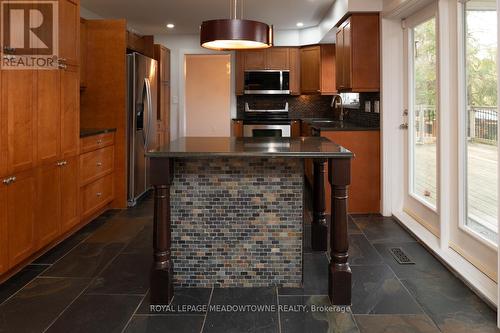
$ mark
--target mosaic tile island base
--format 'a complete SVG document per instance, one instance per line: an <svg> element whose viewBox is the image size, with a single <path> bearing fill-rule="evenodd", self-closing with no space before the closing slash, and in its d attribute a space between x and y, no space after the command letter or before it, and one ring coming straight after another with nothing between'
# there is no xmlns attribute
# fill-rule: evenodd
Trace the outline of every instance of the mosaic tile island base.
<svg viewBox="0 0 500 333"><path fill-rule="evenodd" d="M171 190L172 254L174 269L174 285L181 287L265 287L269 286L300 287L302 282L302 239L303 217L303 159L269 158L235 158L176 159L174 167L174 176Z"/></svg>

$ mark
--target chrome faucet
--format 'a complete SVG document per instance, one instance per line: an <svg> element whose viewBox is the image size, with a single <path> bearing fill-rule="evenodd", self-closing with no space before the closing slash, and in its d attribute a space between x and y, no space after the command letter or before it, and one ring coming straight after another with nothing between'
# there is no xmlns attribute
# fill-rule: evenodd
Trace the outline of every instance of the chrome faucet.
<svg viewBox="0 0 500 333"><path fill-rule="evenodd" d="M344 115L345 117L344 110L343 97L339 94L334 94L333 97L331 104L332 109L333 108L335 108L338 106L337 101L341 102L340 103L340 111L339 120L342 121L344 120Z"/></svg>

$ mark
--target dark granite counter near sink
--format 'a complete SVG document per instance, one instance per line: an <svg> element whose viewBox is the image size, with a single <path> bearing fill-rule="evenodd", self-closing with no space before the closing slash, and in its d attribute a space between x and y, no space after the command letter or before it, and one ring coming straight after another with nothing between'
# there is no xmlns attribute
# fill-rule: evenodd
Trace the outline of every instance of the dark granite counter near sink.
<svg viewBox="0 0 500 333"><path fill-rule="evenodd" d="M112 132L116 132L116 128L84 128L80 129L80 138L81 138L98 135Z"/></svg>
<svg viewBox="0 0 500 333"><path fill-rule="evenodd" d="M346 121L342 121L326 119L302 119L302 121L306 123L310 126L320 131L378 131L380 130L379 126L372 126L360 125L352 122Z"/></svg>

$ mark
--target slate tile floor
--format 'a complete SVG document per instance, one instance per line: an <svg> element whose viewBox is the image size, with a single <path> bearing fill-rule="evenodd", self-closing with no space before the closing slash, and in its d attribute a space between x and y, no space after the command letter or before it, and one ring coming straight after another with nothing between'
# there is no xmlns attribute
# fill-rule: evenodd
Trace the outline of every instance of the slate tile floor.
<svg viewBox="0 0 500 333"><path fill-rule="evenodd" d="M381 333L496 332L495 313L392 219L374 215L356 215L349 219L350 261L353 273L353 304L350 313L322 312L243 312L221 313L208 311L203 307L184 309L176 307L182 305L244 305L317 306L328 305L327 288L327 254L312 252L307 241L310 236L310 225L305 226L304 261L304 288L210 289L178 289L171 307L179 311L157 313L150 310L148 273L151 261L152 227L152 199L147 197L136 209L119 212L110 212L100 217L0 286L0 332L187 332L224 333L239 332L301 333L342 332ZM409 266L398 265L387 250L395 246L403 248L417 264Z"/></svg>

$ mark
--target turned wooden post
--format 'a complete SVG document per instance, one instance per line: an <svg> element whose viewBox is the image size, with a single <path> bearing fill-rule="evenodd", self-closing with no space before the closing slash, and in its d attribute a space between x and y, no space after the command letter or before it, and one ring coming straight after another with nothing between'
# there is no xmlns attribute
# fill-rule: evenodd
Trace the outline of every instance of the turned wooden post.
<svg viewBox="0 0 500 333"><path fill-rule="evenodd" d="M170 188L173 177L173 160L168 158L150 158L150 176L151 184L154 189L154 224L153 237L154 259L150 275L150 300L151 304L170 304L174 294L173 285L173 263L171 257L171 230L170 207Z"/></svg>
<svg viewBox="0 0 500 333"><path fill-rule="evenodd" d="M350 183L351 173L351 161L349 157L345 159L329 159L329 179L331 186L331 191L332 195L331 199L332 215L330 229L330 247L329 284L329 297L332 304L351 306L351 270L348 261L348 246L349 248L347 225L348 220L347 209L348 192L347 188Z"/></svg>
<svg viewBox="0 0 500 333"><path fill-rule="evenodd" d="M324 178L326 171L326 167L327 159L314 159L314 175L313 198L313 220L311 230L311 246L314 251L327 251L328 229L325 210L326 210L325 199L325 183Z"/></svg>

